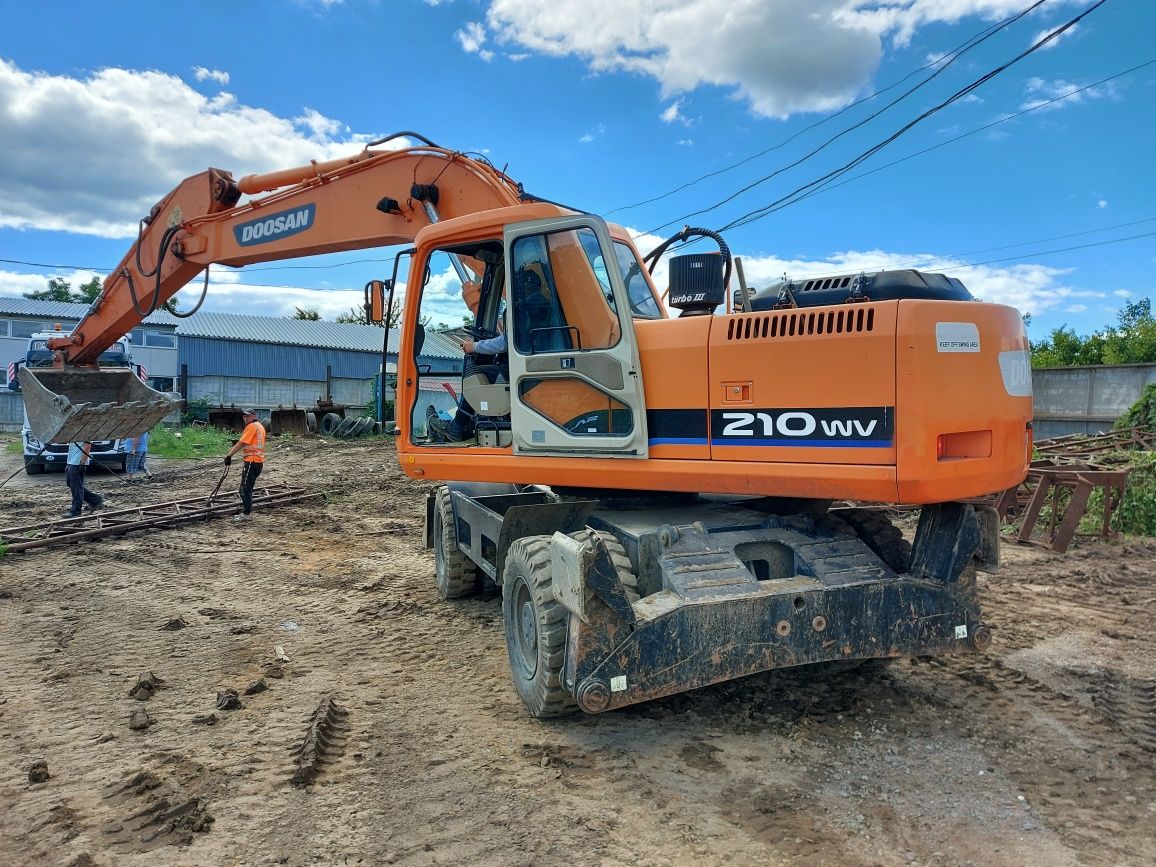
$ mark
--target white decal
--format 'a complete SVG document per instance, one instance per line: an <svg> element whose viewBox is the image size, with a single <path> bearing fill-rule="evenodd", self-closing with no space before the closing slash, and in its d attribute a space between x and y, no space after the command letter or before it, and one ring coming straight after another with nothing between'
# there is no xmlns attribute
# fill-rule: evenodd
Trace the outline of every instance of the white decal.
<svg viewBox="0 0 1156 867"><path fill-rule="evenodd" d="M956 639L966 639L968 636L968 627L965 625L957 625L955 628L955 635Z"/></svg>
<svg viewBox="0 0 1156 867"><path fill-rule="evenodd" d="M731 419L730 423L725 426L723 432L723 436L754 436L754 429L743 429L743 426L753 424L755 417L753 413L723 413L724 420Z"/></svg>
<svg viewBox="0 0 1156 867"><path fill-rule="evenodd" d="M1010 396L1029 397L1033 396L1033 386L1029 352L1025 350L1001 351L998 359L1005 388Z"/></svg>
<svg viewBox="0 0 1156 867"><path fill-rule="evenodd" d="M780 414L777 420L777 429L780 434L787 436L806 436L814 432L816 425L814 417L810 413L794 412ZM790 422L803 422L801 427L791 425Z"/></svg>
<svg viewBox="0 0 1156 867"><path fill-rule="evenodd" d="M853 423L860 436L866 437L873 431L877 423L877 419L872 419L869 424L865 426L856 418Z"/></svg>
<svg viewBox="0 0 1156 867"><path fill-rule="evenodd" d="M611 678L610 683L610 688L612 692L621 692L627 690L627 677L623 675L621 676L616 676Z"/></svg>
<svg viewBox="0 0 1156 867"><path fill-rule="evenodd" d="M980 353L979 329L975 323L963 322L938 322L936 326L936 333L937 351L943 353Z"/></svg>
<svg viewBox="0 0 1156 867"><path fill-rule="evenodd" d="M821 424L825 433L829 436L836 436L847 437L851 436L852 430L852 425L851 420L833 420L829 421L823 420ZM873 420L872 425L875 425Z"/></svg>

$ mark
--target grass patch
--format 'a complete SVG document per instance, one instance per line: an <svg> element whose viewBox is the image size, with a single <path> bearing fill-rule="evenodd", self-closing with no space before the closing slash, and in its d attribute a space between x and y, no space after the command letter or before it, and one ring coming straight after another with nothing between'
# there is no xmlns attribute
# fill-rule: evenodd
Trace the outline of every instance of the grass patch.
<svg viewBox="0 0 1156 867"><path fill-rule="evenodd" d="M23 446L21 442L16 441L14 442L10 442L5 445L5 453L11 455L19 455L23 454Z"/></svg>
<svg viewBox="0 0 1156 867"><path fill-rule="evenodd" d="M159 457L181 459L221 456L227 453L239 435L228 431L213 427L183 427L179 429L159 426L150 431L149 446L149 454Z"/></svg>

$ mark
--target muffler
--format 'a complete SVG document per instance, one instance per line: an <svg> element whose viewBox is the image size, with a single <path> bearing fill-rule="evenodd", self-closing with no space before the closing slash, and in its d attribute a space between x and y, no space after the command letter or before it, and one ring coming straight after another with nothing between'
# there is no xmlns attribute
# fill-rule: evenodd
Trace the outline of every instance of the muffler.
<svg viewBox="0 0 1156 867"><path fill-rule="evenodd" d="M24 367L18 374L31 434L42 443L86 442L132 437L146 432L179 406L178 401L147 386L130 369L48 368L31 369Z"/></svg>

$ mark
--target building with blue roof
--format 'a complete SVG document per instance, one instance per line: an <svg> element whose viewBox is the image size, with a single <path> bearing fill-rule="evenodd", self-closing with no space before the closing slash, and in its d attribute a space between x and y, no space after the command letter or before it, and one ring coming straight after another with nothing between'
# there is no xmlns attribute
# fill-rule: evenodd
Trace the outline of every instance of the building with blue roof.
<svg viewBox="0 0 1156 867"><path fill-rule="evenodd" d="M375 398L374 382L379 373L395 371L399 341L398 330L366 325L202 311L184 320L159 310L130 333L134 361L147 367L150 385L158 390L179 392L188 401L203 401L210 406L253 406L260 411L282 407L309 407L327 396L335 403L363 407ZM7 391L7 365L24 356L29 335L42 331L71 331L88 309L85 304L0 297L0 427L19 427L23 419L19 394ZM441 410L452 407L452 392L444 387L462 370L462 354L455 343L440 334L428 333L418 363L431 374L421 382L429 392L429 402Z"/></svg>

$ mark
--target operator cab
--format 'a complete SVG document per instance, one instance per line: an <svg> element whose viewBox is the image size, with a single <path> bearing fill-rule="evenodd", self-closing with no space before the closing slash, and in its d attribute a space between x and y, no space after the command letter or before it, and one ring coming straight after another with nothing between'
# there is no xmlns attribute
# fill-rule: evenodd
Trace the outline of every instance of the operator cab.
<svg viewBox="0 0 1156 867"><path fill-rule="evenodd" d="M573 451L644 456L647 445L637 346L631 320L666 318L647 272L627 235L593 216L560 214L556 217L492 226L487 237L466 243L444 223L423 231L429 236L444 230L456 243L430 245L426 254L413 344L417 386L411 406L410 440L420 447L513 449L515 453ZM530 206L540 214L546 207Z"/></svg>

